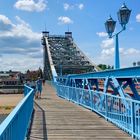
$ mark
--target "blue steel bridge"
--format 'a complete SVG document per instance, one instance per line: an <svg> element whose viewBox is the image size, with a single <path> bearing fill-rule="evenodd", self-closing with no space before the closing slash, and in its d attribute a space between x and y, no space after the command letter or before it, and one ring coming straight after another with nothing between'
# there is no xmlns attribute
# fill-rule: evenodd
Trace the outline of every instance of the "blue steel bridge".
<svg viewBox="0 0 140 140"><path fill-rule="evenodd" d="M136 67L112 70L102 71L97 67L95 63L88 59L88 58L78 47L74 42L71 32L66 32L65 35L50 35L48 31L44 31L43 36L41 40L44 51L44 76L46 83L43 89L42 99L34 100L34 95L35 93L33 89L26 85L24 87L24 97L0 126L0 140L17 140L32 139L30 140L42 139L46 140L51 139L84 139L82 140L91 139L111 139L115 140L120 139L140 139L140 99L138 86L140 79L140 67Z"/></svg>

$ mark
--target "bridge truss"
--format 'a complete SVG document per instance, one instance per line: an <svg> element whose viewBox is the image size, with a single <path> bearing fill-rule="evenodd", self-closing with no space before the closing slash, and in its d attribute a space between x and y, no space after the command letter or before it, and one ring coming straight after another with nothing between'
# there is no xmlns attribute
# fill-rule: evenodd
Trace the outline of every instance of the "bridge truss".
<svg viewBox="0 0 140 140"><path fill-rule="evenodd" d="M49 80L53 79L53 76L59 75L59 76L63 75L72 74L84 73L88 72L99 71L100 69L91 61L88 58L78 47L74 42L72 36L72 32L65 32L65 36L59 35L49 35L49 32L43 32L42 43L44 51L44 75L45 79Z"/></svg>
<svg viewBox="0 0 140 140"><path fill-rule="evenodd" d="M121 128L130 134L134 138L140 139L140 87L138 87L140 80L140 67L132 67L134 68L129 68L107 71L97 72L82 74L78 74L57 77L57 82L56 84L58 96L59 96L75 103L79 105L83 106L96 112L105 118Z"/></svg>

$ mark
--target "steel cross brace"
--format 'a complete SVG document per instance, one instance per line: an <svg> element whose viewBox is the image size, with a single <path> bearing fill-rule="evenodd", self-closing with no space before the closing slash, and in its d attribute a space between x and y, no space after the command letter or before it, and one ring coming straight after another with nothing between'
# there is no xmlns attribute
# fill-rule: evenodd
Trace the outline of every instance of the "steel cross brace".
<svg viewBox="0 0 140 140"><path fill-rule="evenodd" d="M104 106L104 102L105 98L104 94L102 94L100 97L100 104L99 109L101 110ZM108 87L109 79L107 76L104 83L104 88L103 93L108 93L107 92Z"/></svg>

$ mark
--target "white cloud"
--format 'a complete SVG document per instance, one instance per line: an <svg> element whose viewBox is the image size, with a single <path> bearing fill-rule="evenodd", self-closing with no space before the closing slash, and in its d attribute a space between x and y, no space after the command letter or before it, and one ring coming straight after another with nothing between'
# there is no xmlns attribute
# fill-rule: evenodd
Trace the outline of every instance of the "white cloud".
<svg viewBox="0 0 140 140"><path fill-rule="evenodd" d="M17 16L15 17L17 21L17 24L13 24L8 18L8 17L5 16L5 20L6 18L8 22L9 20L8 24L9 22L8 26L7 24L5 24L5 28L10 26L12 28L8 29L8 28L2 32L0 33L0 37L20 37L24 38L23 37L27 39L29 41L37 40L39 41L41 37L41 34L33 32L29 24L27 23L19 17ZM0 15L0 17L4 16L5 15ZM0 20L1 22L1 17Z"/></svg>
<svg viewBox="0 0 140 140"><path fill-rule="evenodd" d="M8 19L9 18L4 15L0 15L0 21L4 23L5 24L11 24L11 21Z"/></svg>
<svg viewBox="0 0 140 140"><path fill-rule="evenodd" d="M101 51L101 55L105 57L108 57L109 55L109 57L113 55L114 53L114 48L107 48L109 49L104 49Z"/></svg>
<svg viewBox="0 0 140 140"><path fill-rule="evenodd" d="M59 16L61 17L58 17L59 24L72 24L73 22L69 17L63 16Z"/></svg>
<svg viewBox="0 0 140 140"><path fill-rule="evenodd" d="M131 67L134 61L139 61L140 59L140 50L133 48L127 48L129 49L123 48L119 48L120 58L120 65L121 69L123 67ZM97 64L101 64L114 65L114 61L115 49L114 47L109 47L111 48L102 48L101 53L100 55L95 58L94 59L95 62L95 59Z"/></svg>
<svg viewBox="0 0 140 140"><path fill-rule="evenodd" d="M114 61L115 47L114 40L112 39L106 39L102 40L102 41L100 45L101 47L101 53L96 58L95 57L96 63L101 64L101 63L103 64L114 65ZM120 59L120 61L121 67L125 67L132 66L132 64L135 60L136 61L140 60L140 50L135 48L125 48L119 47ZM102 32L98 32L96 33L99 37L103 37L106 36L106 33Z"/></svg>
<svg viewBox="0 0 140 140"><path fill-rule="evenodd" d="M40 12L44 10L45 10L45 9L47 6L47 4L45 0L37 0L39 1L33 0L19 0L15 3L14 7L20 10L28 11L31 12L35 11Z"/></svg>
<svg viewBox="0 0 140 140"><path fill-rule="evenodd" d="M106 56L110 56L114 55L114 42L113 38L109 39L106 39L101 42L101 49L102 49L101 53L102 55L108 57ZM139 54L140 56L140 50L133 48L129 48L127 49L119 47L119 51L122 56L129 55L134 55Z"/></svg>
<svg viewBox="0 0 140 140"><path fill-rule="evenodd" d="M82 3L78 5L78 6L81 11L84 7L84 3L83 5Z"/></svg>
<svg viewBox="0 0 140 140"><path fill-rule="evenodd" d="M134 48L130 48L124 51L123 52L124 55L134 55L139 54L140 56L140 50L138 50Z"/></svg>
<svg viewBox="0 0 140 140"><path fill-rule="evenodd" d="M96 34L100 37L107 37L109 35L105 32L97 32Z"/></svg>
<svg viewBox="0 0 140 140"><path fill-rule="evenodd" d="M102 49L101 54L102 57L110 57L114 56L115 48L113 47L109 48L106 48ZM126 50L123 48L119 48L119 51L121 55L122 55L126 54L124 52L128 51L126 48ZM127 53L128 55L130 54L128 53Z"/></svg>
<svg viewBox="0 0 140 140"><path fill-rule="evenodd" d="M136 21L139 22L140 22L140 14L136 15Z"/></svg>
<svg viewBox="0 0 140 140"><path fill-rule="evenodd" d="M64 3L63 7L64 5L64 10L68 10L72 8L71 7L68 3Z"/></svg>
<svg viewBox="0 0 140 140"><path fill-rule="evenodd" d="M28 23L27 23L18 16L15 16L16 19L18 23L22 24L27 27L30 27Z"/></svg>
<svg viewBox="0 0 140 140"><path fill-rule="evenodd" d="M38 68L41 64L42 58L43 52L42 54L42 49L40 46L40 42L41 34L36 32L33 32L29 24L24 21L24 20L17 16L15 17L16 19L16 23L13 23L9 18L4 15L0 15L0 60L2 60L1 67L6 69L13 68L18 69L23 71L26 70L27 66L30 66L27 68L34 69L38 64ZM28 62L27 60L28 57ZM30 62L31 60L31 64Z"/></svg>
<svg viewBox="0 0 140 140"><path fill-rule="evenodd" d="M95 57L94 56L94 61L96 61L96 64L101 64L114 65L114 61L115 49L115 45L113 39L105 39L103 40L102 41L100 45L101 49L101 50L99 54ZM126 67L131 67L133 66L133 62L136 62L140 60L140 49L138 48L129 48L121 47L120 45L119 49L120 57L120 66L121 68Z"/></svg>
<svg viewBox="0 0 140 140"><path fill-rule="evenodd" d="M10 30L13 25L12 22L8 19L9 18L4 15L0 15L0 31L2 32L3 31Z"/></svg>
<svg viewBox="0 0 140 140"><path fill-rule="evenodd" d="M111 39L106 39L102 41L101 46L104 50L104 48L109 48L113 46L114 41L111 37Z"/></svg>
<svg viewBox="0 0 140 140"><path fill-rule="evenodd" d="M18 55L17 54L15 58L15 54L11 54L9 58L9 53L8 55L4 55L3 58L2 56L0 60L1 64L1 71L16 70L24 72L28 70L28 69L32 70L36 70L40 67L42 67L42 63L43 63L42 59L35 59L29 56L24 56Z"/></svg>
<svg viewBox="0 0 140 140"><path fill-rule="evenodd" d="M84 6L84 4L83 3L77 4L71 4L65 3L63 4L64 10L68 11L66 10L71 10L76 9L83 10Z"/></svg>

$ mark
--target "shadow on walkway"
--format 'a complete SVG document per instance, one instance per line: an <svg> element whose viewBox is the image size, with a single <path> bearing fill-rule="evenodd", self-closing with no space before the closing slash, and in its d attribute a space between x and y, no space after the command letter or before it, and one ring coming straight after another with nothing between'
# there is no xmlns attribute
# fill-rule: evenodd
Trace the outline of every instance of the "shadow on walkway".
<svg viewBox="0 0 140 140"><path fill-rule="evenodd" d="M31 122L31 123L28 134L27 140L32 140L33 138L33 140L37 139L40 140L38 139L43 140L48 140L47 134L46 121L46 117L45 112L39 104L35 101L34 100L35 111L34 109L33 116ZM32 133L33 121L38 121L38 119L42 119L42 123L39 125L42 127L38 127L38 124L37 127L35 128L37 131L37 132L33 134ZM40 131L43 131L43 136L39 136L42 132ZM39 115L36 115L37 114L36 112L41 112L41 114L39 113ZM35 118L35 114L36 116Z"/></svg>

